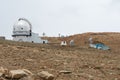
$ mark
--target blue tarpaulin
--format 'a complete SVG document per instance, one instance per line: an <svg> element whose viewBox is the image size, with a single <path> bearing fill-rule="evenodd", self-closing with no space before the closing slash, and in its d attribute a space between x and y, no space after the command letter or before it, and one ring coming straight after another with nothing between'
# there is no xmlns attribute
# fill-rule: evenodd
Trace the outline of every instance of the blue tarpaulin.
<svg viewBox="0 0 120 80"><path fill-rule="evenodd" d="M90 44L90 48L91 47L102 50L110 50L110 48L104 44L102 43L97 43L95 44Z"/></svg>

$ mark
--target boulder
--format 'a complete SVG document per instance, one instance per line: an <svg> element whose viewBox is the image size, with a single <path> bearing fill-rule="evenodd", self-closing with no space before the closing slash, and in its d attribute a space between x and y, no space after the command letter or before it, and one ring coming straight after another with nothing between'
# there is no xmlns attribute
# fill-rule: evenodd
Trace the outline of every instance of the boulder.
<svg viewBox="0 0 120 80"><path fill-rule="evenodd" d="M0 76L1 78L4 74L0 72Z"/></svg>
<svg viewBox="0 0 120 80"><path fill-rule="evenodd" d="M6 68L0 67L0 76L2 76L5 75L3 76L9 75L9 70Z"/></svg>
<svg viewBox="0 0 120 80"><path fill-rule="evenodd" d="M36 80L34 76L28 76L24 77L18 80Z"/></svg>
<svg viewBox="0 0 120 80"><path fill-rule="evenodd" d="M16 79L20 79L21 78L27 76L27 73L22 70L11 70L9 73L8 78Z"/></svg>
<svg viewBox="0 0 120 80"><path fill-rule="evenodd" d="M54 75L49 73L46 71L42 71L37 74L37 75L44 80L53 80L54 79Z"/></svg>
<svg viewBox="0 0 120 80"><path fill-rule="evenodd" d="M21 79L25 77L25 80L34 80L33 73L26 69L10 70L6 69L7 68L0 67L0 80L5 80L6 78L9 79Z"/></svg>
<svg viewBox="0 0 120 80"><path fill-rule="evenodd" d="M1 77L0 76L0 80L7 80L5 78Z"/></svg>

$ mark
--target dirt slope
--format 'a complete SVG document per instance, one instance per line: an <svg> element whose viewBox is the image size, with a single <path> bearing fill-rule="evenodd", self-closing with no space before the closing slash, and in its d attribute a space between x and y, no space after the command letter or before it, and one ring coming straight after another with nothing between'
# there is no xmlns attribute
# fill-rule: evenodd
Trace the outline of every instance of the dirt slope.
<svg viewBox="0 0 120 80"><path fill-rule="evenodd" d="M62 47L58 45L60 44L52 44L52 40L54 42L54 38L52 39L51 44L43 44L25 43L21 43L10 41L0 41L0 66L5 67L9 69L19 69L24 68L29 70L34 73L36 73L40 71L47 71L55 75L56 76L56 80L120 80L120 49L119 51L120 43L120 33L86 33L84 34L76 35L65 38L68 41L74 38L76 45L75 47ZM111 49L110 51L105 51L93 49L88 47L87 38L88 40L89 36L91 36L96 39L103 42L112 48ZM73 73L67 74L59 74L59 70L60 71L63 70L71 71ZM58 43L62 40L59 38L57 39L55 39Z"/></svg>

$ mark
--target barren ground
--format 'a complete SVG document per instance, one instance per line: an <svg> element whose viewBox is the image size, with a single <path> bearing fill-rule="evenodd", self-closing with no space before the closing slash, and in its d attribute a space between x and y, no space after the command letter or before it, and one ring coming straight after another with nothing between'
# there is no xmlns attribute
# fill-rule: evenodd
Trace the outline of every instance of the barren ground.
<svg viewBox="0 0 120 80"><path fill-rule="evenodd" d="M29 70L34 73L36 73L40 71L47 71L55 75L56 79L57 80L120 80L120 48L119 50L120 44L120 33L86 33L84 34L76 35L65 38L63 39L68 41L74 38L76 46L72 47L68 47L70 46L64 47L59 46L59 44L55 44L55 42L59 43L63 38L48 38L51 42L51 44L40 44L28 43L24 43L9 41L1 41L0 39L0 66L3 67L10 69L19 69L24 68ZM89 37L90 36L91 36L95 39L104 43L109 46L110 46L111 50L109 51L104 51L91 48L88 47L88 45L87 41ZM63 70L71 71L73 73L67 74L59 74L59 70L60 71Z"/></svg>

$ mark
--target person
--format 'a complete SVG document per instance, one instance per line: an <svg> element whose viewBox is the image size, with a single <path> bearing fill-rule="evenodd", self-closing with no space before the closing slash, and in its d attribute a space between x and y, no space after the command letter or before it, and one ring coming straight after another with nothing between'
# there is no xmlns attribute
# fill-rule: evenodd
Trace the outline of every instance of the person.
<svg viewBox="0 0 120 80"><path fill-rule="evenodd" d="M74 46L74 40L70 40L70 46Z"/></svg>
<svg viewBox="0 0 120 80"><path fill-rule="evenodd" d="M97 45L93 44L93 38L91 36L88 41L89 41L89 46L93 48L97 47L95 46Z"/></svg>
<svg viewBox="0 0 120 80"><path fill-rule="evenodd" d="M92 44L93 42L93 38L91 36L89 39L89 43Z"/></svg>
<svg viewBox="0 0 120 80"><path fill-rule="evenodd" d="M67 44L67 42L65 41L61 41L61 45L60 43L61 46L66 46Z"/></svg>

